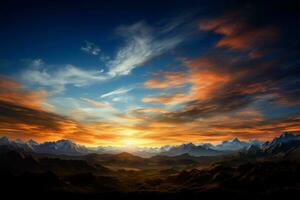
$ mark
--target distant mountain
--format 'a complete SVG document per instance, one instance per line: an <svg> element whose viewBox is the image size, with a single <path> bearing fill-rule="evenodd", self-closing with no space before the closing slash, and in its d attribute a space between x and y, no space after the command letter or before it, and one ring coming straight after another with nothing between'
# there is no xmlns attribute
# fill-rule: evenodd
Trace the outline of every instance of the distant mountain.
<svg viewBox="0 0 300 200"><path fill-rule="evenodd" d="M239 151L239 155L244 157L251 158L255 158L259 157L264 156L266 155L262 149L261 146L253 145L252 145L248 147Z"/></svg>
<svg viewBox="0 0 300 200"><path fill-rule="evenodd" d="M278 137L274 138L271 142L266 142L266 143L262 145L262 149L265 153L269 154L290 153L290 152L300 148L300 135L297 135L289 133L285 132L287 133L284 133Z"/></svg>
<svg viewBox="0 0 300 200"><path fill-rule="evenodd" d="M178 146L174 146L165 151L161 153L161 155L176 156L182 154L188 154L192 156L210 156L223 155L249 148L251 146L260 148L260 147L263 143L263 142L255 140L243 141L241 141L237 138L233 138L235 139L222 141L220 144L215 145L208 143L201 144L197 145L195 145L191 143L183 144Z"/></svg>
<svg viewBox="0 0 300 200"><path fill-rule="evenodd" d="M21 140L17 140L11 141L6 137L1 137L0 140L0 146L9 146L10 149L18 149L30 152L33 152L34 150L32 146L27 143L23 143Z"/></svg>
<svg viewBox="0 0 300 200"><path fill-rule="evenodd" d="M229 140L224 141L217 145L211 148L221 151L236 151L247 148L253 145L254 146L259 146L263 144L264 143L256 140L242 141L241 141L237 138L233 138L235 139Z"/></svg>
<svg viewBox="0 0 300 200"><path fill-rule="evenodd" d="M35 145L34 143L34 148L37 153L42 153L57 154L76 155L82 154L86 154L90 152L89 149L84 146L83 146L76 144L69 140L59 140L55 142L46 142L39 145Z"/></svg>
<svg viewBox="0 0 300 200"><path fill-rule="evenodd" d="M31 139L28 141L27 140L27 144L33 147L39 145L37 142Z"/></svg>
<svg viewBox="0 0 300 200"><path fill-rule="evenodd" d="M5 137L1 137L0 140L0 145L9 145L10 143L8 138L4 136Z"/></svg>
<svg viewBox="0 0 300 200"><path fill-rule="evenodd" d="M272 141L263 143L262 145L252 145L244 149L240 150L241 155L255 157L275 156L279 156L288 158L299 158L300 156L300 135L288 133L283 133L283 134L273 139Z"/></svg>
<svg viewBox="0 0 300 200"><path fill-rule="evenodd" d="M72 142L73 141L65 140L60 140L53 142L47 142L40 144L33 140L30 140L26 142L22 142L21 140L17 140L11 141L6 137L2 137L1 139L0 137L0 145L3 145L8 146L12 149L19 149L23 150L27 152L46 153L47 154L58 154L73 155L77 155L86 154L91 152L89 149L84 146L79 145Z"/></svg>
<svg viewBox="0 0 300 200"><path fill-rule="evenodd" d="M292 134L288 132L284 132L283 134L279 136L274 138L269 144L268 142L266 143L270 146L275 145L282 143L288 143L292 141L295 141L300 140L300 135Z"/></svg>
<svg viewBox="0 0 300 200"><path fill-rule="evenodd" d="M197 146L192 143L186 143L188 144L184 144L177 146L172 147L166 151L161 153L161 155L173 156L177 156L183 154L188 154L192 156L214 156L223 154L224 153L216 150L215 150L202 146L201 145Z"/></svg>
<svg viewBox="0 0 300 200"><path fill-rule="evenodd" d="M184 154L187 154L191 156L214 156L230 154L234 152L242 152L250 155L255 155L255 152L260 155L265 154L276 154L282 152L296 152L296 149L299 148L300 138L300 134L298 135L288 133L284 133L269 142L263 142L255 140L241 141L237 138L231 140L227 140L215 145L208 143L200 144L196 145L192 143L188 143L176 146L164 146L156 148L139 147L133 148L129 150L124 147L103 146L95 147L87 147L75 143L69 140L61 140L50 142L45 142L40 144L33 140L30 140L26 142L22 142L21 140L10 140L6 137L0 137L0 146L9 146L10 149L20 149L27 152L33 152L46 154L63 155L85 155L94 153L97 154L118 154L125 151L135 155L147 158L157 155L170 156L176 156Z"/></svg>

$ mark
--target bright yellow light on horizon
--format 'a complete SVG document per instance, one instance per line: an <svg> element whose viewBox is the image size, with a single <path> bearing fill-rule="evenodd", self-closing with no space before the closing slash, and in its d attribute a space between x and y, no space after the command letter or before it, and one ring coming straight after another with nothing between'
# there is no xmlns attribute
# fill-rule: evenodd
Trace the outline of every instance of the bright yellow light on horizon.
<svg viewBox="0 0 300 200"><path fill-rule="evenodd" d="M144 140L137 139L131 138L128 138L124 139L119 142L120 146L131 148L144 146L145 142Z"/></svg>
<svg viewBox="0 0 300 200"><path fill-rule="evenodd" d="M120 146L129 147L131 148L134 147L138 146L144 143L143 140L134 138L134 137L140 132L132 129L124 129L123 131L122 129L122 134L124 139L120 140L119 142Z"/></svg>
<svg viewBox="0 0 300 200"><path fill-rule="evenodd" d="M128 139L124 140L123 139L122 143L127 146L135 146L136 145L136 141Z"/></svg>
<svg viewBox="0 0 300 200"><path fill-rule="evenodd" d="M126 136L132 136L137 134L138 133L140 132L132 129L124 129L123 131L122 129L122 134L124 134Z"/></svg>

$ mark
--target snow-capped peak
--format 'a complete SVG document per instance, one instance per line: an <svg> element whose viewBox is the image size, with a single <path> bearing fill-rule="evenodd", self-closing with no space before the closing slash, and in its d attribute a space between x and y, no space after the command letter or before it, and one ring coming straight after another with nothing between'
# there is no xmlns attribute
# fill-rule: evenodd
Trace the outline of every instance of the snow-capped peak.
<svg viewBox="0 0 300 200"><path fill-rule="evenodd" d="M5 145L6 145L10 143L9 139L5 136L4 136L0 138L0 144Z"/></svg>

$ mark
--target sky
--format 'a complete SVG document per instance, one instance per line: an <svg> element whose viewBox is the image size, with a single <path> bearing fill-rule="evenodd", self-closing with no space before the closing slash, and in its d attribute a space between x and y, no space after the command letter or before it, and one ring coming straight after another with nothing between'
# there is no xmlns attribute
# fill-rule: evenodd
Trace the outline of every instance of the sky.
<svg viewBox="0 0 300 200"><path fill-rule="evenodd" d="M73 1L69 0L51 1L20 1L12 0L0 2L0 135L23 140L33 139L39 142L68 139L80 144L91 146L153 146L174 145L188 142L199 143L209 142L214 143L237 137L242 140L268 140L286 131L296 133L300 132L300 27L299 23L300 5L299 1L193 1L189 0L160 2L127 0L121 1Z"/></svg>

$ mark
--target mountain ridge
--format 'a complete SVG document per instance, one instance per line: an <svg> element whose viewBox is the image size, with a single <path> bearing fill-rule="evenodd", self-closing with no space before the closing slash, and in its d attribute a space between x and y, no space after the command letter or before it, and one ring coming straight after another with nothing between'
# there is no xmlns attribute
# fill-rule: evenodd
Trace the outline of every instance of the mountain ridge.
<svg viewBox="0 0 300 200"><path fill-rule="evenodd" d="M89 147L75 143L70 140L63 139L55 141L48 141L41 143L39 143L31 139L25 142L18 140L9 140L9 138L5 136L0 138L0 146L6 145L13 149L15 148L30 152L59 155L83 155L95 153L98 154L120 154L126 152L136 156L147 157L151 157L156 155L169 156L176 156L184 154L188 154L191 156L216 156L229 154L235 152L244 152L254 154L255 152L274 153L289 149L289 143L293 143L294 145L299 146L300 140L300 134L294 134L285 132L271 140L272 141L263 142L256 140L240 141L237 137L230 140L225 140L218 144L205 143L196 145L192 143L186 143L174 146L164 146L155 148L137 147L127 152L125 148L107 147L99 146L95 148Z"/></svg>

